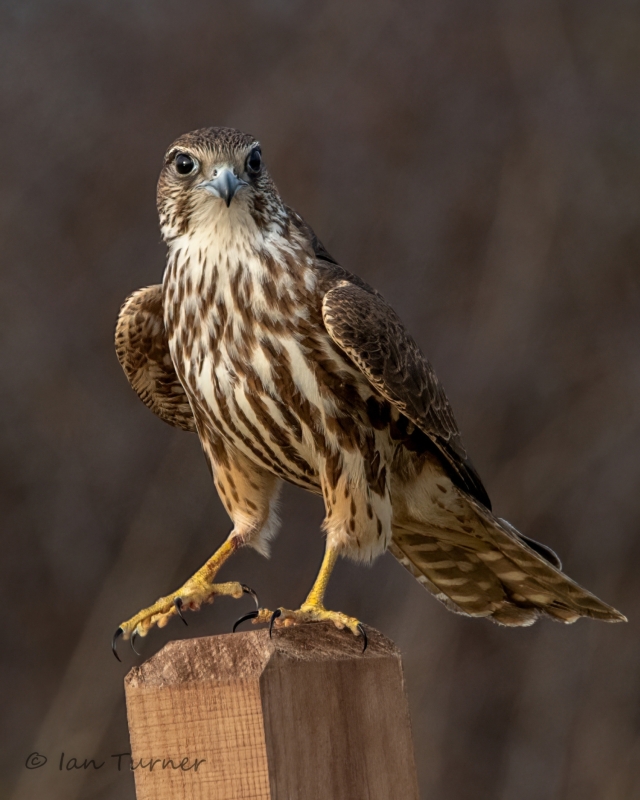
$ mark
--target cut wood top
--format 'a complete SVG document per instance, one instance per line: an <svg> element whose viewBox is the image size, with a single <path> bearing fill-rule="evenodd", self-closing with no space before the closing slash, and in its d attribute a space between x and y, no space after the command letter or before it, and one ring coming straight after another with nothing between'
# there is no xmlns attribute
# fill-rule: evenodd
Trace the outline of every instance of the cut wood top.
<svg viewBox="0 0 640 800"><path fill-rule="evenodd" d="M362 654L362 638L356 637L348 630L339 630L331 623L311 623L304 625L275 629L271 639L267 629L172 641L141 665L131 669L124 680L128 688L159 687L197 681L220 681L257 678L274 658L289 661L337 661L357 658L370 659L385 657L400 658L400 653L394 644L376 630L367 627L368 649Z"/></svg>

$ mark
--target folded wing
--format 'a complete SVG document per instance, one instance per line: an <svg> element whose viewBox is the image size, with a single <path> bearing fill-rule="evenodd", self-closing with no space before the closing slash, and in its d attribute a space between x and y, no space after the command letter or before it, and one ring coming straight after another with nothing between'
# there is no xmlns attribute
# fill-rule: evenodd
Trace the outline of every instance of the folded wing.
<svg viewBox="0 0 640 800"><path fill-rule="evenodd" d="M134 292L123 304L117 322L115 340L117 357L132 387L146 406L167 423L187 431L195 432L196 428L191 408L186 394L175 371L170 354L164 326L162 303L162 285L153 285Z"/></svg>
<svg viewBox="0 0 640 800"><path fill-rule="evenodd" d="M341 281L337 286L329 290L323 300L323 320L330 336L358 367L377 391L429 437L439 452L445 469L454 483L489 508L491 503L486 491L463 446L452 409L431 365L426 359L398 316L379 294L367 290L348 281Z"/></svg>
<svg viewBox="0 0 640 800"><path fill-rule="evenodd" d="M433 370L397 316L379 294L345 280L328 291L323 300L323 319L330 336L358 367L380 395L389 401L431 440L437 450L444 480L434 480L428 469L414 479L423 482L424 509L413 508L410 516L394 513L393 538L389 548L399 561L449 609L466 615L486 617L505 625L520 626L532 624L541 614L569 624L583 615L606 621L624 621L624 616L570 579L561 570L560 561L551 549L521 535L512 525L492 515L489 498L462 445L452 410ZM430 481L438 486L439 517L431 508Z"/></svg>

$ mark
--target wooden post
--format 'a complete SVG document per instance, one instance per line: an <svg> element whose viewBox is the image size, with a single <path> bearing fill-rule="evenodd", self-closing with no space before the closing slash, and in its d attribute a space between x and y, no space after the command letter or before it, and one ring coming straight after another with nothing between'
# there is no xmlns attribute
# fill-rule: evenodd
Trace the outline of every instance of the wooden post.
<svg viewBox="0 0 640 800"><path fill-rule="evenodd" d="M137 800L387 800L418 800L418 791L408 710L399 651L377 631L368 628L369 646L362 655L362 640L329 624L311 624L274 630L272 640L266 630L174 641L126 676L125 687Z"/></svg>

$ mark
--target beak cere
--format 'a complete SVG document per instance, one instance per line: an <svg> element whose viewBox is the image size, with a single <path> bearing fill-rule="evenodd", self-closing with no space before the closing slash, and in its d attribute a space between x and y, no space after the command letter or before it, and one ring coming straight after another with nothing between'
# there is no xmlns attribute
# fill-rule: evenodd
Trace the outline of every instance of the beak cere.
<svg viewBox="0 0 640 800"><path fill-rule="evenodd" d="M214 196L224 200L228 208L235 194L240 187L247 185L246 182L237 177L231 169L224 167L216 171L217 175L209 181L205 181L199 184L197 188L202 188Z"/></svg>

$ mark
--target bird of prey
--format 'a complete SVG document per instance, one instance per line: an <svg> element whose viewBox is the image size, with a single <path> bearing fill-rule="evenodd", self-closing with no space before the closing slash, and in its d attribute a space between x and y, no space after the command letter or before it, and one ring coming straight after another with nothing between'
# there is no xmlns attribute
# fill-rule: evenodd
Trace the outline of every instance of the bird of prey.
<svg viewBox="0 0 640 800"><path fill-rule="evenodd" d="M339 555L367 562L389 549L420 583L453 611L511 626L529 625L542 615L570 624L581 616L621 622L626 617L566 577L553 550L526 537L492 513L489 497L465 450L450 404L431 366L395 312L378 292L336 262L301 216L283 202L265 166L259 142L254 137L230 128L205 128L180 136L167 151L158 184L157 200L162 236L169 250L163 283L138 290L125 301L117 322L116 351L127 378L144 403L167 423L198 434L219 495L234 525L230 535L213 556L184 585L120 625L113 640L146 634L154 624L162 626L185 609L195 610L220 595L239 597L249 589L238 582L214 583L219 568L236 549L249 545L265 555L278 527L277 500L283 480L323 496L326 552L317 578L301 608L253 611L254 621L281 625L328 620L363 637L366 631L355 617L324 608L323 599L329 577Z"/></svg>

